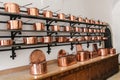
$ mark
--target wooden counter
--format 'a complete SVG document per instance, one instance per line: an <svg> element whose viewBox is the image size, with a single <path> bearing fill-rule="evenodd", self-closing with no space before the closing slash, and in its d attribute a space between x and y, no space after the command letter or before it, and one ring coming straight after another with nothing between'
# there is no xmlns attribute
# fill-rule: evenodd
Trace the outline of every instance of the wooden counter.
<svg viewBox="0 0 120 80"><path fill-rule="evenodd" d="M34 76L29 74L29 69L22 70L10 73L2 74L2 70L0 73L0 80L104 80L115 73L118 72L119 68L118 63L118 54L114 54L116 55L110 55L102 57L101 56L84 62L78 62L78 63L71 66L65 67L59 67L58 68L57 63L53 63L48 65L48 73L42 75L38 75Z"/></svg>

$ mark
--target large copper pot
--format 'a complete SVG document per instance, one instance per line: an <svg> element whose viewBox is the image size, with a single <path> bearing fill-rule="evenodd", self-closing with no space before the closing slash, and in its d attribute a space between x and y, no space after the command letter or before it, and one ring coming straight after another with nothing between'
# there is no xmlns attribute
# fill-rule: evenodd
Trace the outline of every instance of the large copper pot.
<svg viewBox="0 0 120 80"><path fill-rule="evenodd" d="M43 13L43 16L48 18L52 18L53 17L53 13L54 12L50 11L45 10Z"/></svg>
<svg viewBox="0 0 120 80"><path fill-rule="evenodd" d="M65 20L65 14L64 13L60 13L57 15L59 19Z"/></svg>
<svg viewBox="0 0 120 80"><path fill-rule="evenodd" d="M23 42L26 44L37 44L38 40L37 42L37 37L25 37L27 38L23 38Z"/></svg>
<svg viewBox="0 0 120 80"><path fill-rule="evenodd" d="M20 13L20 9L18 4L14 3L6 3L4 4L5 10L6 12L15 13L19 14Z"/></svg>
<svg viewBox="0 0 120 80"><path fill-rule="evenodd" d="M37 22L39 23L34 23L33 25L33 29L37 31L44 31L45 29L45 24L43 23Z"/></svg>
<svg viewBox="0 0 120 80"><path fill-rule="evenodd" d="M89 59L90 59L90 53L87 51L78 51L77 54L76 58L77 56L77 61L85 61Z"/></svg>
<svg viewBox="0 0 120 80"><path fill-rule="evenodd" d="M65 37L57 37L56 40L58 42L66 42L67 40L67 38Z"/></svg>
<svg viewBox="0 0 120 80"><path fill-rule="evenodd" d="M21 30L22 28L22 21L18 20L9 20L7 24L7 29L10 30Z"/></svg>
<svg viewBox="0 0 120 80"><path fill-rule="evenodd" d="M31 8L27 8L28 15L38 16L39 14L39 10L37 8L33 7Z"/></svg>
<svg viewBox="0 0 120 80"><path fill-rule="evenodd" d="M11 40L0 40L0 45L3 46L9 46L13 44L13 41Z"/></svg>
<svg viewBox="0 0 120 80"><path fill-rule="evenodd" d="M38 42L43 43L49 43L53 42L53 37L47 36L39 38Z"/></svg>
<svg viewBox="0 0 120 80"><path fill-rule="evenodd" d="M107 56L109 52L108 49L109 48L102 48L98 49L98 55L103 56Z"/></svg>
<svg viewBox="0 0 120 80"><path fill-rule="evenodd" d="M54 31L60 31L60 26L56 25L52 26L51 25L51 30Z"/></svg>

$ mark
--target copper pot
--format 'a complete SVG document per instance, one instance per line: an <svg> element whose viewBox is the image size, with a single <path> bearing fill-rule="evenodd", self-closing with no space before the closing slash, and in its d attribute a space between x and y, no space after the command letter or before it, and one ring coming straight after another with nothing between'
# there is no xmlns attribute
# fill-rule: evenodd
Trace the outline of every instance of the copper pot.
<svg viewBox="0 0 120 80"><path fill-rule="evenodd" d="M78 17L78 21L81 22L83 22L83 18L82 17Z"/></svg>
<svg viewBox="0 0 120 80"><path fill-rule="evenodd" d="M96 32L99 33L100 33L100 30L98 28Z"/></svg>
<svg viewBox="0 0 120 80"><path fill-rule="evenodd" d="M90 23L88 18L85 18L85 23Z"/></svg>
<svg viewBox="0 0 120 80"><path fill-rule="evenodd" d="M80 37L75 40L77 41L84 41L86 39L84 37Z"/></svg>
<svg viewBox="0 0 120 80"><path fill-rule="evenodd" d="M94 32L92 31L94 30L89 28L88 31L90 33Z"/></svg>
<svg viewBox="0 0 120 80"><path fill-rule="evenodd" d="M91 39L91 37L89 36L84 36L85 40L86 41L90 41Z"/></svg>
<svg viewBox="0 0 120 80"><path fill-rule="evenodd" d="M51 25L51 30L54 31L60 31L60 26L56 25L52 26Z"/></svg>
<svg viewBox="0 0 120 80"><path fill-rule="evenodd" d="M14 3L6 3L4 4L5 10L6 12L15 13L19 14L20 13L20 9L18 4Z"/></svg>
<svg viewBox="0 0 120 80"><path fill-rule="evenodd" d="M91 51L90 54L90 58L93 58L98 57L98 53L95 51Z"/></svg>
<svg viewBox="0 0 120 80"><path fill-rule="evenodd" d="M30 66L30 74L34 75L38 75L47 73L47 62L45 60L44 62L35 64L36 63L31 63Z"/></svg>
<svg viewBox="0 0 120 80"><path fill-rule="evenodd" d="M68 66L72 65L77 63L76 55L72 54L68 54L70 55L67 55L67 62Z"/></svg>
<svg viewBox="0 0 120 80"><path fill-rule="evenodd" d="M27 8L28 15L38 16L39 14L39 10L37 8L33 7L31 8Z"/></svg>
<svg viewBox="0 0 120 80"><path fill-rule="evenodd" d="M102 48L98 49L98 55L103 56L107 56L109 52L108 49L109 48Z"/></svg>
<svg viewBox="0 0 120 80"><path fill-rule="evenodd" d="M109 39L106 37L101 38L104 40L105 40Z"/></svg>
<svg viewBox="0 0 120 80"><path fill-rule="evenodd" d="M22 21L18 20L9 20L7 24L7 29L10 30L22 30Z"/></svg>
<svg viewBox="0 0 120 80"><path fill-rule="evenodd" d="M93 29L93 32L96 33L97 31L97 29Z"/></svg>
<svg viewBox="0 0 120 80"><path fill-rule="evenodd" d="M65 26L64 29L64 31L72 31L72 30L71 26Z"/></svg>
<svg viewBox="0 0 120 80"><path fill-rule="evenodd" d="M39 38L39 40L38 41L42 43L51 43L53 39L53 38L49 36L44 36L46 37Z"/></svg>
<svg viewBox="0 0 120 80"><path fill-rule="evenodd" d="M77 56L77 61L85 61L89 59L90 59L90 55L88 51L79 51L78 53L77 51L77 55L76 58Z"/></svg>
<svg viewBox="0 0 120 80"><path fill-rule="evenodd" d="M59 19L65 20L65 14L63 13L61 13L57 15Z"/></svg>
<svg viewBox="0 0 120 80"><path fill-rule="evenodd" d="M83 51L82 45L81 44L77 44L76 47L76 51L78 52L79 51Z"/></svg>
<svg viewBox="0 0 120 80"><path fill-rule="evenodd" d="M92 18L91 20L90 18L89 23L94 24L95 24L95 22Z"/></svg>
<svg viewBox="0 0 120 80"><path fill-rule="evenodd" d="M95 24L99 24L98 19L97 21L96 19Z"/></svg>
<svg viewBox="0 0 120 80"><path fill-rule="evenodd" d="M102 40L102 36L97 36L97 40Z"/></svg>
<svg viewBox="0 0 120 80"><path fill-rule="evenodd" d="M91 40L96 41L97 39L97 37L96 36L92 36Z"/></svg>
<svg viewBox="0 0 120 80"><path fill-rule="evenodd" d="M80 28L79 27L75 27L73 28L75 32L80 32Z"/></svg>
<svg viewBox="0 0 120 80"><path fill-rule="evenodd" d="M38 22L40 23L34 23L33 25L33 29L37 31L44 31L45 29L45 25L46 24L42 23Z"/></svg>
<svg viewBox="0 0 120 80"><path fill-rule="evenodd" d="M76 17L74 15L70 15L69 18L69 20L74 21L76 21Z"/></svg>
<svg viewBox="0 0 120 80"><path fill-rule="evenodd" d="M116 54L116 49L114 48L110 48L109 50L109 54Z"/></svg>
<svg viewBox="0 0 120 80"><path fill-rule="evenodd" d="M67 40L67 38L65 37L57 37L56 40L58 42L66 42Z"/></svg>
<svg viewBox="0 0 120 80"><path fill-rule="evenodd" d="M11 40L0 40L0 45L3 46L8 46L13 44L13 41Z"/></svg>
<svg viewBox="0 0 120 80"><path fill-rule="evenodd" d="M76 41L76 38L68 38L67 40L68 42L72 42Z"/></svg>
<svg viewBox="0 0 120 80"><path fill-rule="evenodd" d="M43 13L43 16L48 18L52 18L53 17L53 13L54 12L50 11L45 10Z"/></svg>
<svg viewBox="0 0 120 80"><path fill-rule="evenodd" d="M23 42L26 44L37 44L37 37L25 37L27 38L23 38Z"/></svg>
<svg viewBox="0 0 120 80"><path fill-rule="evenodd" d="M101 33L105 33L105 30L103 29L100 30Z"/></svg>
<svg viewBox="0 0 120 80"><path fill-rule="evenodd" d="M88 33L88 28L82 28L82 32L86 33L87 31Z"/></svg>

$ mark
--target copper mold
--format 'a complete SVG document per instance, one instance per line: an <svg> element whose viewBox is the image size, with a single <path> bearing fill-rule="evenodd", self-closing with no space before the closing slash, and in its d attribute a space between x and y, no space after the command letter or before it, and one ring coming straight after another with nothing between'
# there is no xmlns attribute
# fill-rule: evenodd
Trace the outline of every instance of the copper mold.
<svg viewBox="0 0 120 80"><path fill-rule="evenodd" d="M5 3L4 6L6 12L15 13L19 14L20 13L20 9L18 4L14 3Z"/></svg>
<svg viewBox="0 0 120 80"><path fill-rule="evenodd" d="M27 8L28 15L37 16L39 16L39 10L37 8L33 7L31 8Z"/></svg>
<svg viewBox="0 0 120 80"><path fill-rule="evenodd" d="M45 29L45 25L46 24L42 23L38 22L40 23L34 23L33 25L33 29L37 31L44 31Z"/></svg>

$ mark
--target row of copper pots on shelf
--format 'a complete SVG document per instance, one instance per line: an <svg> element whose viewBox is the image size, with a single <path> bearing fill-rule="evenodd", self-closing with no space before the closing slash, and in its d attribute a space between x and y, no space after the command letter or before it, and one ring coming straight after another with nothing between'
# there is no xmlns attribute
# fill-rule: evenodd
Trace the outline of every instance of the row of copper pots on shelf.
<svg viewBox="0 0 120 80"><path fill-rule="evenodd" d="M105 22L99 21L101 20L95 20L86 18L78 17L77 19L77 17L73 15L69 15L68 18L69 20L74 21L83 22L92 24L96 24L107 25L107 23ZM6 3L4 4L5 10L6 12L15 13L19 14L20 12L20 6L18 4L14 3ZM30 7L32 8L27 8L27 11L28 15L39 16L39 9L38 9L34 7ZM42 14L43 14L44 17L52 18L53 16L53 12L52 11L44 10ZM61 13L57 14L58 19L66 20L64 19L66 19L66 15L64 13Z"/></svg>
<svg viewBox="0 0 120 80"><path fill-rule="evenodd" d="M79 27L75 27L67 26L61 27L58 25L52 25L54 26L50 26L51 31L68 31L81 32L94 33L104 33L105 31L105 29L99 29L93 28ZM10 30L22 30L22 21L20 20L9 20L7 24L7 29ZM33 24L33 29L37 31L45 31L45 24L40 22L36 23Z"/></svg>
<svg viewBox="0 0 120 80"><path fill-rule="evenodd" d="M107 40L107 37L98 36L94 36L90 37L92 36L87 36L76 38L62 37L56 37L54 41L54 38L50 36L46 36L44 37L39 37L41 38L33 37L29 37L23 38L23 42L26 44L31 44L44 43L48 43L57 42L61 43L68 42L72 42L79 41L77 42L82 41L90 41L103 40ZM0 45L3 46L7 46L12 45L13 41L11 40L0 40Z"/></svg>

